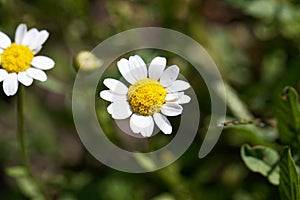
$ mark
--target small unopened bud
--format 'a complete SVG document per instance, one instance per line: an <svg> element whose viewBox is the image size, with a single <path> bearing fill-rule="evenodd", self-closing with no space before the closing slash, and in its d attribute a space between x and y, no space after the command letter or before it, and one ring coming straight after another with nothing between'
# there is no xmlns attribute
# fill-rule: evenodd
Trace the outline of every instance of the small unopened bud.
<svg viewBox="0 0 300 200"><path fill-rule="evenodd" d="M74 58L74 66L76 70L80 70L78 69L85 71L92 71L102 66L103 62L102 60L98 58L92 53L88 51L80 51Z"/></svg>

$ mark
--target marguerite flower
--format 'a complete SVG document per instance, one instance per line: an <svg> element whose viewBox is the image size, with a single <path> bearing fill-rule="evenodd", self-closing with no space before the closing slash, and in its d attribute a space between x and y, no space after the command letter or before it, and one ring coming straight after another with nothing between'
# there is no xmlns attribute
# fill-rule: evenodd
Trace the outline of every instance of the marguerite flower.
<svg viewBox="0 0 300 200"><path fill-rule="evenodd" d="M49 34L46 30L38 31L35 27L27 31L27 26L24 24L20 24L16 30L15 37L15 41L16 42L12 43L9 37L4 33L0 31L0 82L4 81L3 82L3 89L6 95L9 96L16 94L18 87L18 82L19 82L26 86L30 86L33 82L33 78L40 81L47 81L47 74L42 70L48 70L54 67L54 62L52 59L45 56L35 56L41 49L43 45L48 38Z"/></svg>
<svg viewBox="0 0 300 200"><path fill-rule="evenodd" d="M182 92L190 87L190 84L181 80L176 80L179 73L179 68L175 65L166 68L166 59L162 57L155 57L151 62L148 71L145 63L139 55L129 56L129 60L123 58L117 62L118 69L126 81L131 85L128 87L120 81L114 79L108 78L104 80L104 85L110 89L108 90L100 91L100 97L108 101L113 102L107 107L107 111L113 116L111 117L117 120L125 119L130 117L129 123L131 130L135 133L139 133L145 137L149 137L152 135L154 127L154 122L163 133L168 134L172 134L172 127L166 116L177 116L182 113L183 107L179 104L184 104L189 102L191 98Z"/></svg>

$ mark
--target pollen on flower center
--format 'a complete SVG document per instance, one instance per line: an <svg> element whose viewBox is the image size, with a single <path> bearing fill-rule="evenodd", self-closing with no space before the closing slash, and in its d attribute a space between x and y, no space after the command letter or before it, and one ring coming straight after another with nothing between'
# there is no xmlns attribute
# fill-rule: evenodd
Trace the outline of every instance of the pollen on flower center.
<svg viewBox="0 0 300 200"><path fill-rule="evenodd" d="M33 52L30 50L28 46L21 45L14 43L4 50L2 54L0 59L2 68L4 68L7 72L11 73L14 72L16 73L24 71L30 67L31 66L31 62L34 56Z"/></svg>
<svg viewBox="0 0 300 200"><path fill-rule="evenodd" d="M138 113L142 115L151 115L160 111L161 107L165 102L165 98L167 93L166 89L157 81L152 79L146 78L145 78L138 81L134 84L129 87L128 94L128 100L130 105L133 112Z"/></svg>

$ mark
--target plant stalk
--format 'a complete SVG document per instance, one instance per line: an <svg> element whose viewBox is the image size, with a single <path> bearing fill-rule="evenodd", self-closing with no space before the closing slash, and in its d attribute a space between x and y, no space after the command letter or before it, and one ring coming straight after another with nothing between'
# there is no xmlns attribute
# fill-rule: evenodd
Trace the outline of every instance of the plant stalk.
<svg viewBox="0 0 300 200"><path fill-rule="evenodd" d="M18 139L21 151L21 156L23 164L28 174L28 175L33 181L36 185L42 196L43 194L45 200L47 197L42 186L40 184L34 175L31 167L28 155L26 150L24 132L25 134L24 127L24 88L20 83L20 85L17 97L17 129Z"/></svg>

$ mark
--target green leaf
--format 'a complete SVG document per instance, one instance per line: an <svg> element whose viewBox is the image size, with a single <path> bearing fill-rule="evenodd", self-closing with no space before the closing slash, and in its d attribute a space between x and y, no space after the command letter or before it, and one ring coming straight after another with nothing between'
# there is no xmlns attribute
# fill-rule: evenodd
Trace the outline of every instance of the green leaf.
<svg viewBox="0 0 300 200"><path fill-rule="evenodd" d="M286 87L283 92L281 98L277 104L276 108L276 112L278 123L278 125L279 137L282 143L285 144L292 146L292 147L297 149L299 148L300 130L300 112L298 104L298 95L295 89L291 87Z"/></svg>
<svg viewBox="0 0 300 200"><path fill-rule="evenodd" d="M24 178L19 178L16 180L19 187L23 193L25 195L33 199L44 199L42 195L39 190L37 185L33 179L29 177L22 177Z"/></svg>
<svg viewBox="0 0 300 200"><path fill-rule="evenodd" d="M251 113L247 107L247 106L239 97L237 92L229 85L225 82L224 82L226 93L226 102L229 109L235 118L236 119L245 120L249 120L254 119L254 117ZM261 144L265 141L273 141L278 138L277 137L277 133L275 133L274 129L266 128L260 128L256 126L249 124L250 125L232 126L228 126L231 128L235 129L240 133L246 135L247 133L247 136L243 136L249 140L247 141L252 141L256 143ZM217 86L216 90L218 93L220 89Z"/></svg>
<svg viewBox="0 0 300 200"><path fill-rule="evenodd" d="M21 166L13 166L15 167L10 167L5 170L6 174L14 178L15 179L18 186L24 195L34 200L44 200L44 198L39 189L39 187L36 182L32 177L30 177L25 167Z"/></svg>
<svg viewBox="0 0 300 200"><path fill-rule="evenodd" d="M254 172L257 172L267 177L270 182L275 185L279 185L279 167L278 165L279 157L278 153L274 150L270 148L261 146L250 147L249 145L243 145L241 149L241 156L244 162L248 168Z"/></svg>
<svg viewBox="0 0 300 200"><path fill-rule="evenodd" d="M279 186L280 198L283 200L298 200L300 199L299 186L298 173L297 175L296 167L291 155L289 148L285 148L283 152L279 166L280 166L280 182Z"/></svg>
<svg viewBox="0 0 300 200"><path fill-rule="evenodd" d="M13 166L15 167L10 167L5 170L6 174L12 177L17 178L27 176L27 172L25 168L22 166Z"/></svg>
<svg viewBox="0 0 300 200"><path fill-rule="evenodd" d="M153 200L175 200L175 199L172 195L167 193L164 193L160 195L155 197L156 198L150 199Z"/></svg>
<svg viewBox="0 0 300 200"><path fill-rule="evenodd" d="M230 110L236 118L241 119L252 119L253 117L253 116L248 109L246 105L243 101L240 100L236 91L228 85L229 84L224 83L227 97L227 104Z"/></svg>
<svg viewBox="0 0 300 200"><path fill-rule="evenodd" d="M138 154L134 154L134 156L136 160L140 165L142 167L147 170L152 171L156 168L155 162L149 157L141 153L136 153Z"/></svg>

